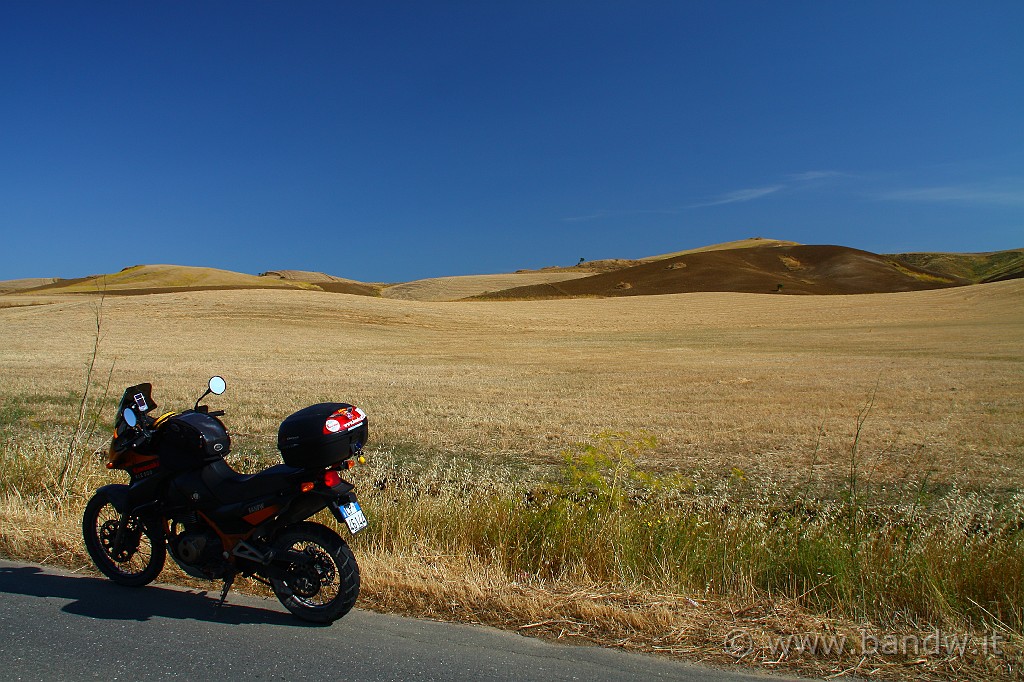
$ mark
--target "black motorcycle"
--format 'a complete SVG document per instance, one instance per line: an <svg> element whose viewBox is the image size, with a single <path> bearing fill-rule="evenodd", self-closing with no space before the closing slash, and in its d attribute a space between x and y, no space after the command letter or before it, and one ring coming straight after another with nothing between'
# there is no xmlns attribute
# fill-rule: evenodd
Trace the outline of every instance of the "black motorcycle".
<svg viewBox="0 0 1024 682"><path fill-rule="evenodd" d="M333 529L306 520L326 508L354 534L368 526L351 485L339 473L365 461L360 453L369 433L365 412L346 403L324 403L308 406L285 419L279 427L278 446L285 462L251 476L233 471L224 459L230 450L230 437L219 417L224 414L199 403L209 394L221 395L227 386L221 377L213 377L192 409L150 417L155 407L149 382L127 388L119 405L106 467L128 472L131 483L102 486L88 502L82 519L85 545L98 570L121 585L144 586L160 575L168 552L184 572L198 578L225 581L219 603L223 603L238 574L267 584L287 609L303 620L330 623L345 615L354 605L361 587L358 565L346 542Z"/></svg>

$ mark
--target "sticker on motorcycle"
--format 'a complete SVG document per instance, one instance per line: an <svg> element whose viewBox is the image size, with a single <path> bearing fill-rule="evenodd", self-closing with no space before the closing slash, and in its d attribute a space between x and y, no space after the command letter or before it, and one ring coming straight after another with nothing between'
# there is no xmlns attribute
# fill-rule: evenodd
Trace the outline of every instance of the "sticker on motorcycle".
<svg viewBox="0 0 1024 682"><path fill-rule="evenodd" d="M149 407L146 401L145 397L143 393L136 393L133 397L135 403L139 410L144 413L148 411Z"/></svg>
<svg viewBox="0 0 1024 682"><path fill-rule="evenodd" d="M350 431L361 425L366 420L366 415L361 409L353 407L347 407L339 410L330 415L325 422L323 429L323 435L328 435L337 433Z"/></svg>

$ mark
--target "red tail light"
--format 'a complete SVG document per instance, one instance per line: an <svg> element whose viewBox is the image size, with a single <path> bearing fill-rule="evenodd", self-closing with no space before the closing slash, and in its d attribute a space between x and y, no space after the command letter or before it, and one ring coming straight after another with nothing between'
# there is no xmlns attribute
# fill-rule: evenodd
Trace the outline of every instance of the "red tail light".
<svg viewBox="0 0 1024 682"><path fill-rule="evenodd" d="M314 482L304 482L300 484L300 489L302 493L310 492L314 487Z"/></svg>
<svg viewBox="0 0 1024 682"><path fill-rule="evenodd" d="M325 472L323 480L325 485L330 488L340 485L342 481L340 474L334 470L329 470Z"/></svg>

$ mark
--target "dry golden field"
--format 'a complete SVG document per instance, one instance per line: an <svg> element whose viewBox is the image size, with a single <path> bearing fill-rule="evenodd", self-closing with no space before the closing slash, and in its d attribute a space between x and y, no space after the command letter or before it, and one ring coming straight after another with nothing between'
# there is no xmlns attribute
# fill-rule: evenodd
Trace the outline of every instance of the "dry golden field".
<svg viewBox="0 0 1024 682"><path fill-rule="evenodd" d="M423 302L298 290L199 291L133 296L26 293L0 296L0 554L88 569L78 526L84 500L111 475L86 453L108 438L102 430L75 441L81 395L94 347L93 397L109 382L109 395L96 403L106 423L124 386L150 380L161 409L188 408L215 372L227 377L229 392L206 402L227 412L236 468L248 471L274 461L277 423L286 415L313 402L343 400L365 407L371 418L370 465L351 473L373 523L352 541L363 570L362 606L497 626L529 634L593 642L725 664L735 663L722 643L738 627L752 634L754 648L742 663L825 676L852 671L884 679L1014 679L1024 659L1024 473L1024 279L999 283L911 293L821 297L715 293L600 299L504 302ZM824 654L780 653L772 642L809 633L925 638L936 628L980 638L998 633L1008 645L999 655L888 655L852 649ZM606 430L652 435L657 445L615 437L590 438ZM68 463L73 475L66 485L55 472Z"/></svg>
<svg viewBox="0 0 1024 682"><path fill-rule="evenodd" d="M658 440L656 466L709 476L728 475L735 467L755 477L806 478L814 465L815 476L845 476L857 416L874 392L874 405L863 429L860 451L864 466L878 480L902 481L908 468L929 470L934 480L1020 488L1024 475L1024 287L1021 280L938 291L860 296L796 297L715 293L596 300L438 303L393 300L304 291L211 291L127 297L9 295L0 298L0 397L66 395L81 390L94 341L97 311L103 315L97 366L104 378L113 363L111 391L150 379L161 406L183 408L214 372L226 376L230 390L218 403L228 409L227 423L239 433L256 435L271 452L277 423L291 411L320 400L342 400L362 405L372 417L371 443L529 462L548 462L569 443L607 429L652 433Z"/></svg>

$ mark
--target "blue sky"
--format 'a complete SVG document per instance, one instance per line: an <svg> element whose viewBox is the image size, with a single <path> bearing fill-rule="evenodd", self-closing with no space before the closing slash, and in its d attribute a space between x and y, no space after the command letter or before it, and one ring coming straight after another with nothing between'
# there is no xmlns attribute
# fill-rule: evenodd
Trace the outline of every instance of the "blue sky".
<svg viewBox="0 0 1024 682"><path fill-rule="evenodd" d="M756 235L890 252L913 250L982 251L1024 247L1024 2L793 2L539 2L47 2L0 3L0 278L87 275L147 262L204 265L254 273L277 268L316 270L367 281L398 281L430 276L504 271L610 257L639 257Z"/></svg>

